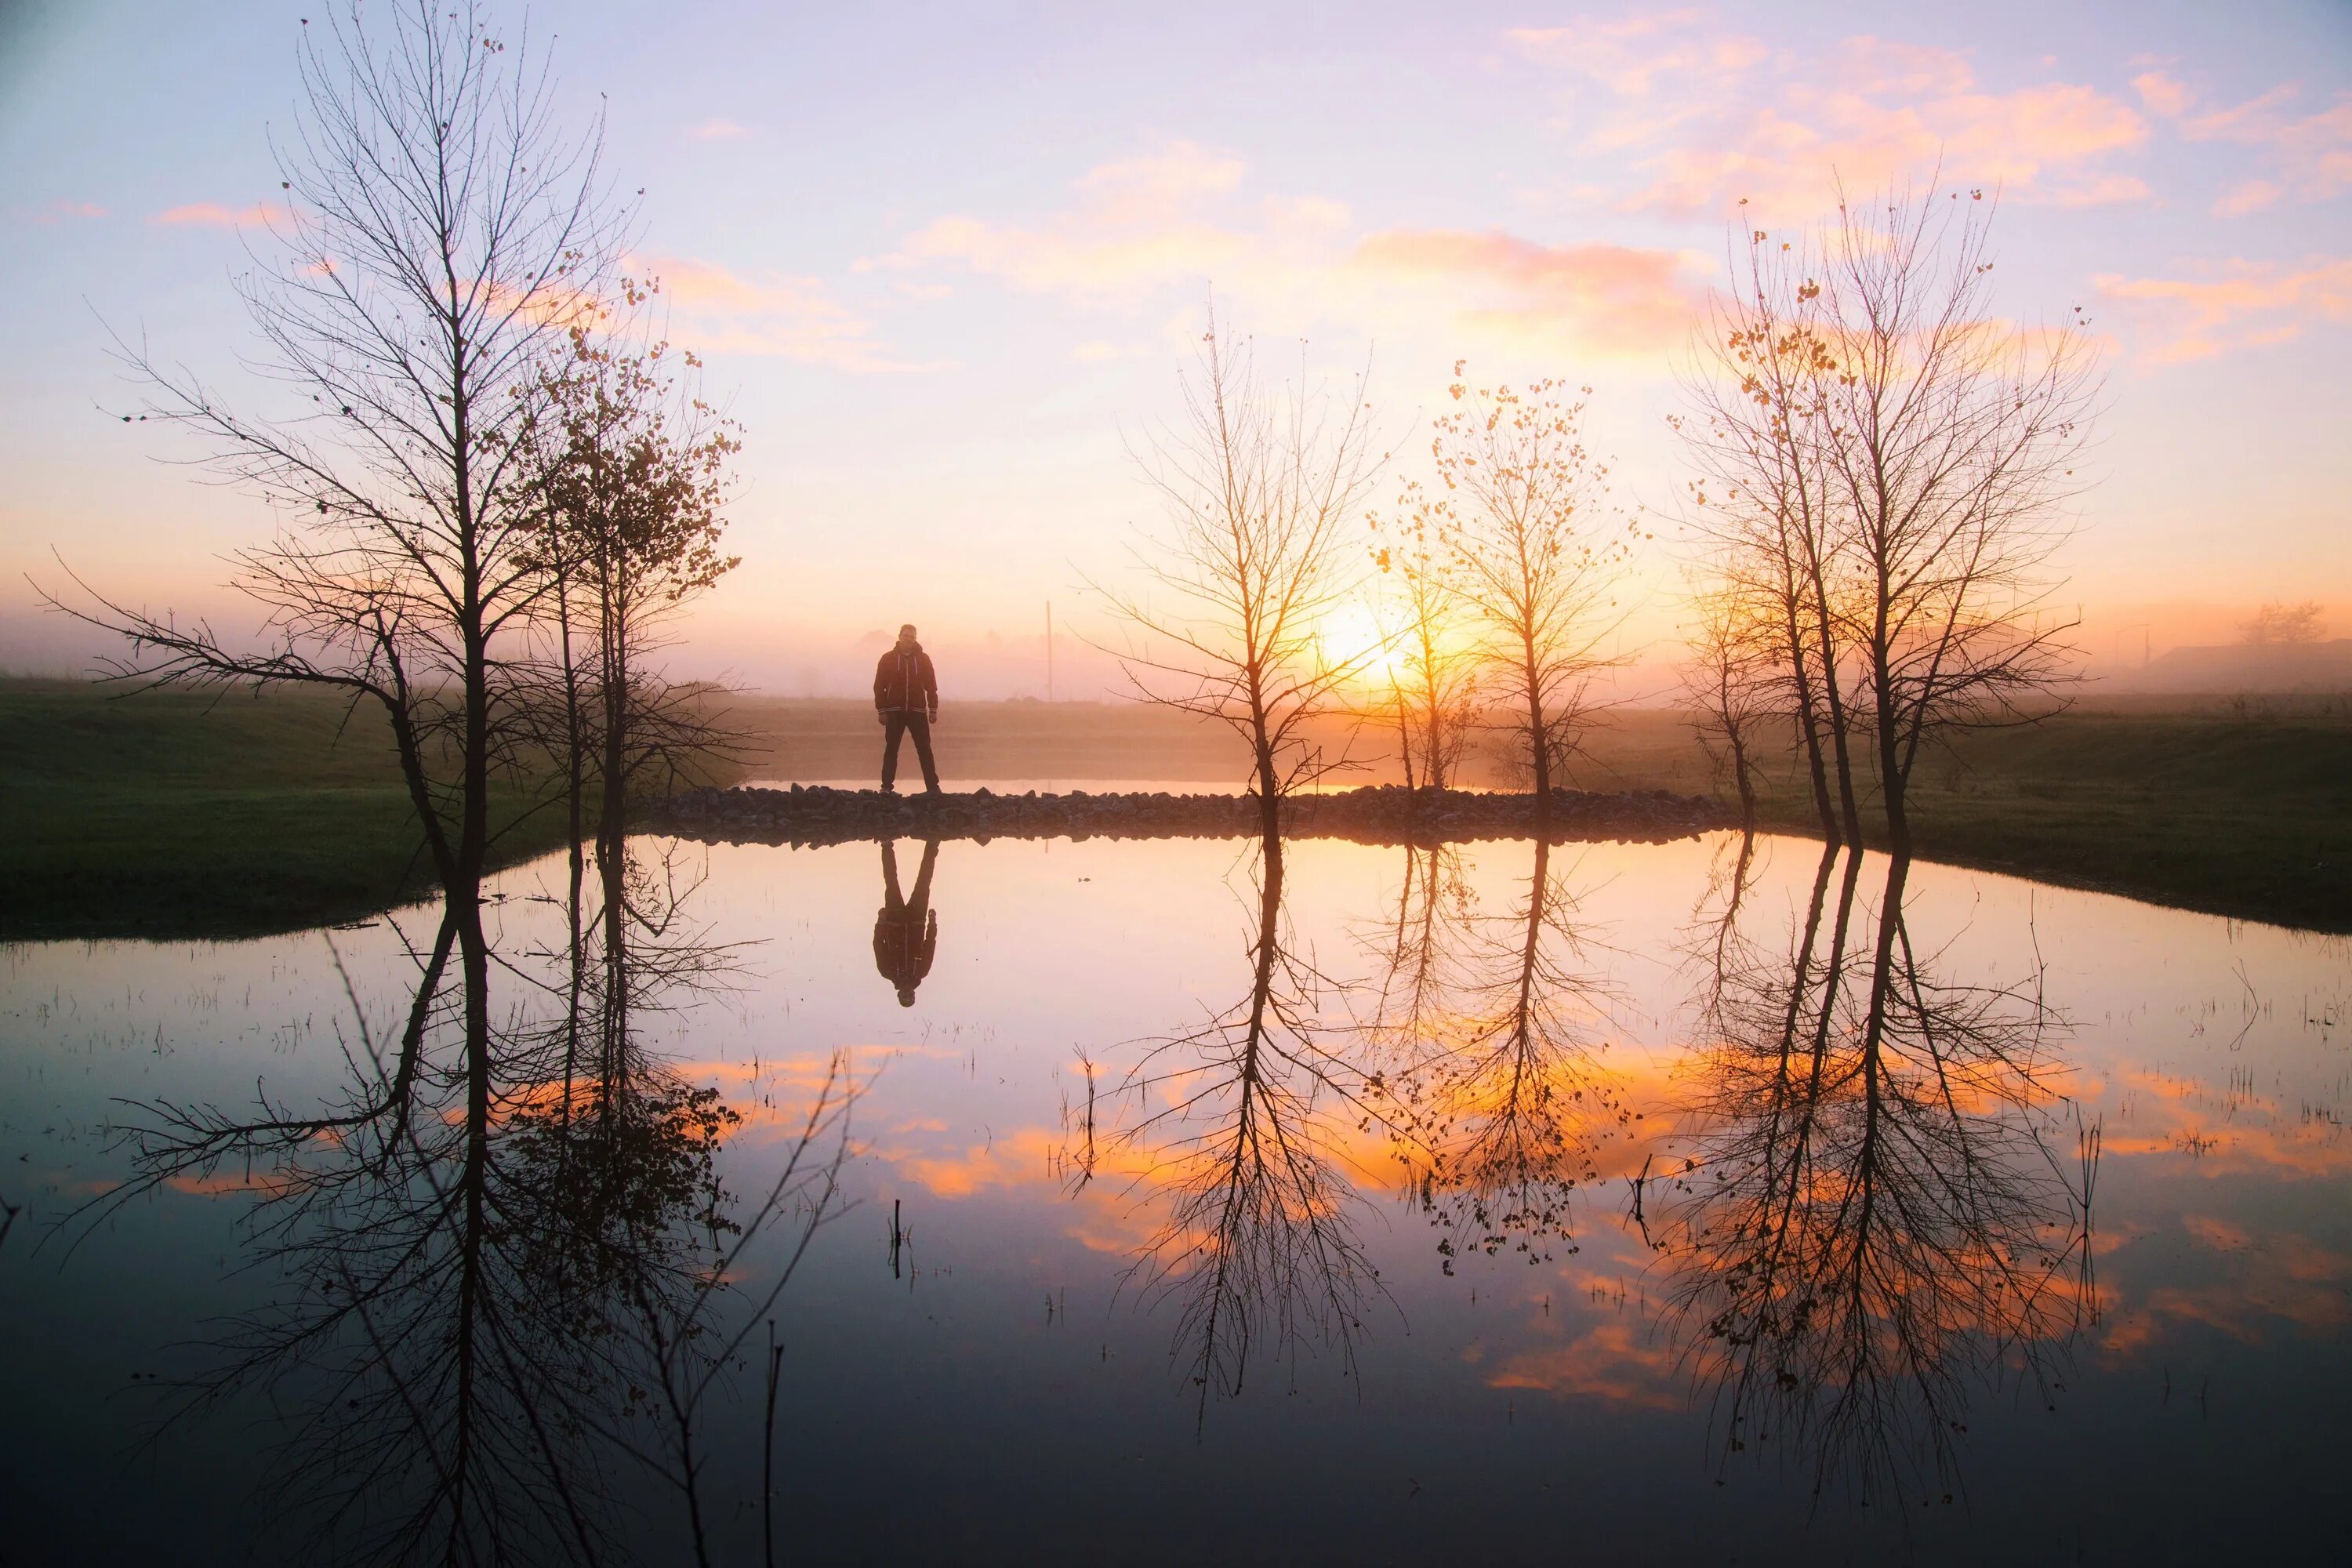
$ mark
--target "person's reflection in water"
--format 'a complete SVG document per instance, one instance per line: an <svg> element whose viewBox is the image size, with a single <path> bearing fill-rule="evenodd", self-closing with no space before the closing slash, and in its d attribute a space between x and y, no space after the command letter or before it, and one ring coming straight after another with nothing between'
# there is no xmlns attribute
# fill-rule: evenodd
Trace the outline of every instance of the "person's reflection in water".
<svg viewBox="0 0 2352 1568"><path fill-rule="evenodd" d="M886 900L876 917L872 946L878 972L894 985L900 1006L912 1007L916 991L932 966L939 926L936 912L929 908L930 888L940 846L938 838L927 839L910 898L902 894L893 840L881 841Z"/></svg>

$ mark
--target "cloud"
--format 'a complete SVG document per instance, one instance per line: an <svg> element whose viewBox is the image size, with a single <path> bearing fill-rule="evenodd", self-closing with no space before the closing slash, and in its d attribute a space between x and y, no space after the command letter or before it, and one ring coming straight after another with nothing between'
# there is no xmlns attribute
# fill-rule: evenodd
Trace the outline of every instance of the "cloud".
<svg viewBox="0 0 2352 1568"><path fill-rule="evenodd" d="M1033 291L1066 294L1083 305L1103 308L1128 304L1174 283L1191 285L1236 266L1255 243L1252 238L1204 219L1199 208L1236 190L1248 172L1244 161L1181 140L1150 153L1098 164L1074 181L1075 205L1031 224L1002 224L966 215L944 216L908 237L895 253L862 265L908 268L948 260Z"/></svg>
<svg viewBox="0 0 2352 1568"><path fill-rule="evenodd" d="M1528 57L1539 62L1573 68L1622 98L1648 98L1664 82L1688 88L1721 88L1736 82L1770 54L1759 40L1743 37L1694 37L1705 18L1696 9L1634 15L1615 20L1583 18L1559 27L1510 29L1506 36Z"/></svg>
<svg viewBox="0 0 2352 1568"><path fill-rule="evenodd" d="M1082 310L1163 313L1186 295L1193 309L1208 285L1254 319L1279 318L1286 329L1326 321L1390 334L1402 323L1552 351L1585 353L1648 353L1683 341L1704 290L1691 260L1676 252L1593 243L1556 247L1500 231L1402 230L1363 233L1344 204L1318 195L1251 195L1243 161L1181 142L1156 153L1099 164L1072 183L1075 198L1066 207L1019 224L951 214L916 230L891 254L863 265L905 270L953 263L1034 293L1059 295ZM1117 351L1098 337L1076 351L1081 362L1099 362Z"/></svg>
<svg viewBox="0 0 2352 1568"><path fill-rule="evenodd" d="M54 225L63 218L100 218L108 216L108 209L95 204L58 197L35 209L11 209L12 216L26 222L44 226Z"/></svg>
<svg viewBox="0 0 2352 1568"><path fill-rule="evenodd" d="M1481 301L1464 311L1466 322L1495 333L1552 339L1582 349L1611 353L1646 353L1682 343L1704 303L1704 285L1689 260L1673 252L1602 244L1549 247L1501 232L1393 231L1371 235L1357 247L1351 265L1375 276L1431 282Z"/></svg>
<svg viewBox="0 0 2352 1568"><path fill-rule="evenodd" d="M2094 279L2100 296L2142 324L2147 342L2138 357L2144 364L2159 365L2207 359L2244 348L2264 346L2292 340L2315 321L2352 321L2352 258L2315 258L2296 266L2240 259L2227 262L2211 276L2179 279L2135 278L2105 273Z"/></svg>
<svg viewBox="0 0 2352 1568"><path fill-rule="evenodd" d="M2352 186L2352 91L2338 91L2326 108L2301 114L2292 109L2303 94L2300 83L2283 83L2236 105L2212 107L2195 88L2160 71L2151 70L2133 79L2133 85L2149 111L2167 121L2184 141L2234 144L2260 150L2277 179L2253 179L2224 195L2215 211L2228 216L2266 206L2288 191L2305 202L2328 199Z"/></svg>
<svg viewBox="0 0 2352 1568"><path fill-rule="evenodd" d="M688 129L687 133L689 138L699 141L730 141L744 139L751 133L746 126L721 119L712 119Z"/></svg>
<svg viewBox="0 0 2352 1568"><path fill-rule="evenodd" d="M898 361L872 340L870 323L833 297L821 279L788 275L742 276L717 264L688 258L654 257L631 258L630 270L660 279L678 339L703 352L776 356L858 374L893 373L934 369L938 365Z"/></svg>
<svg viewBox="0 0 2352 1568"><path fill-rule="evenodd" d="M2131 106L2086 86L2053 81L1999 92L1981 88L1965 54L1861 35L1825 52L1802 56L1751 38L1712 35L1696 12L1509 35L1527 56L1603 93L1573 118L1587 150L1628 153L1641 184L1614 193L1617 206L1679 217L1727 214L1744 197L1751 216L1809 218L1834 205L1839 182L1858 191L1895 185L1939 167L1949 182L2000 186L2019 199L2063 205L2136 201L2148 195L2144 182L2108 164L2146 143L2148 124Z"/></svg>
<svg viewBox="0 0 2352 1568"><path fill-rule="evenodd" d="M2283 193L2282 187L2272 180L2257 179L2245 182L2232 188L2217 200L2213 209L2217 216L2238 216L2269 207L2276 203Z"/></svg>
<svg viewBox="0 0 2352 1568"><path fill-rule="evenodd" d="M1098 218L1111 222L1151 221L1171 207L1189 205L1202 197L1225 194L1238 187L1247 172L1247 164L1235 155L1214 153L1189 141L1179 141L1156 153L1097 165L1076 182L1076 188L1086 195Z"/></svg>
<svg viewBox="0 0 2352 1568"><path fill-rule="evenodd" d="M219 203L206 201L182 205L154 215L146 221L160 226L236 226L247 224L275 225L286 221L290 216L285 208L270 203L260 203L235 210Z"/></svg>

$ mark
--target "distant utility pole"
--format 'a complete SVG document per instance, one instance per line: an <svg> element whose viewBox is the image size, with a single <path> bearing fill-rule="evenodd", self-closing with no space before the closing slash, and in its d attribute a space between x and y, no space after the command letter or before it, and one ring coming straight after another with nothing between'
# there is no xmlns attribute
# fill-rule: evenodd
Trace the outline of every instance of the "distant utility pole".
<svg viewBox="0 0 2352 1568"><path fill-rule="evenodd" d="M1054 700L1054 637L1051 603L1049 599L1045 605L1046 700L1050 703Z"/></svg>

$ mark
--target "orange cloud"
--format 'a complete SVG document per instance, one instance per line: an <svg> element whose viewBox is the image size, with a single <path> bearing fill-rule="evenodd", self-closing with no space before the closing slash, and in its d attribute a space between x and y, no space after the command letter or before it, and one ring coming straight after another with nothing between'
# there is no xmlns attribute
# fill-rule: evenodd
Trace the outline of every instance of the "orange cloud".
<svg viewBox="0 0 2352 1568"><path fill-rule="evenodd" d="M1596 1324L1566 1345L1523 1352L1510 1356L1486 1382L1493 1388L1538 1390L1561 1399L1586 1398L1645 1407L1668 1408L1680 1405L1673 1352L1663 1343L1637 1331L1633 1321L1622 1317Z"/></svg>
<svg viewBox="0 0 2352 1568"><path fill-rule="evenodd" d="M175 206L151 216L147 221L153 225L176 226L236 226L250 223L269 225L283 222L290 216L285 208L269 203L261 203L235 210L216 202L199 202Z"/></svg>
<svg viewBox="0 0 2352 1568"><path fill-rule="evenodd" d="M2137 357L2150 366L2208 359L2240 349L2269 345L2295 339L2314 321L2352 321L2352 258L2319 258L2297 267L2235 259L2210 277L2180 279L2139 278L2104 273L2094 279L2100 296L2144 324L2147 343Z"/></svg>

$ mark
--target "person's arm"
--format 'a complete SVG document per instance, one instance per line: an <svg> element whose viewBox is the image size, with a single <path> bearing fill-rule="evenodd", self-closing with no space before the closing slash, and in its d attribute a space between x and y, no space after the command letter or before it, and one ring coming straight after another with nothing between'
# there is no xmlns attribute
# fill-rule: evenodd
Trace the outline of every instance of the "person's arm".
<svg viewBox="0 0 2352 1568"><path fill-rule="evenodd" d="M886 653L881 660L877 662L873 687L875 708L878 723L887 726L888 715L887 710L885 689L889 655Z"/></svg>
<svg viewBox="0 0 2352 1568"><path fill-rule="evenodd" d="M923 683L928 721L935 723L939 716L939 696L934 667L927 652L920 659L920 675Z"/></svg>

